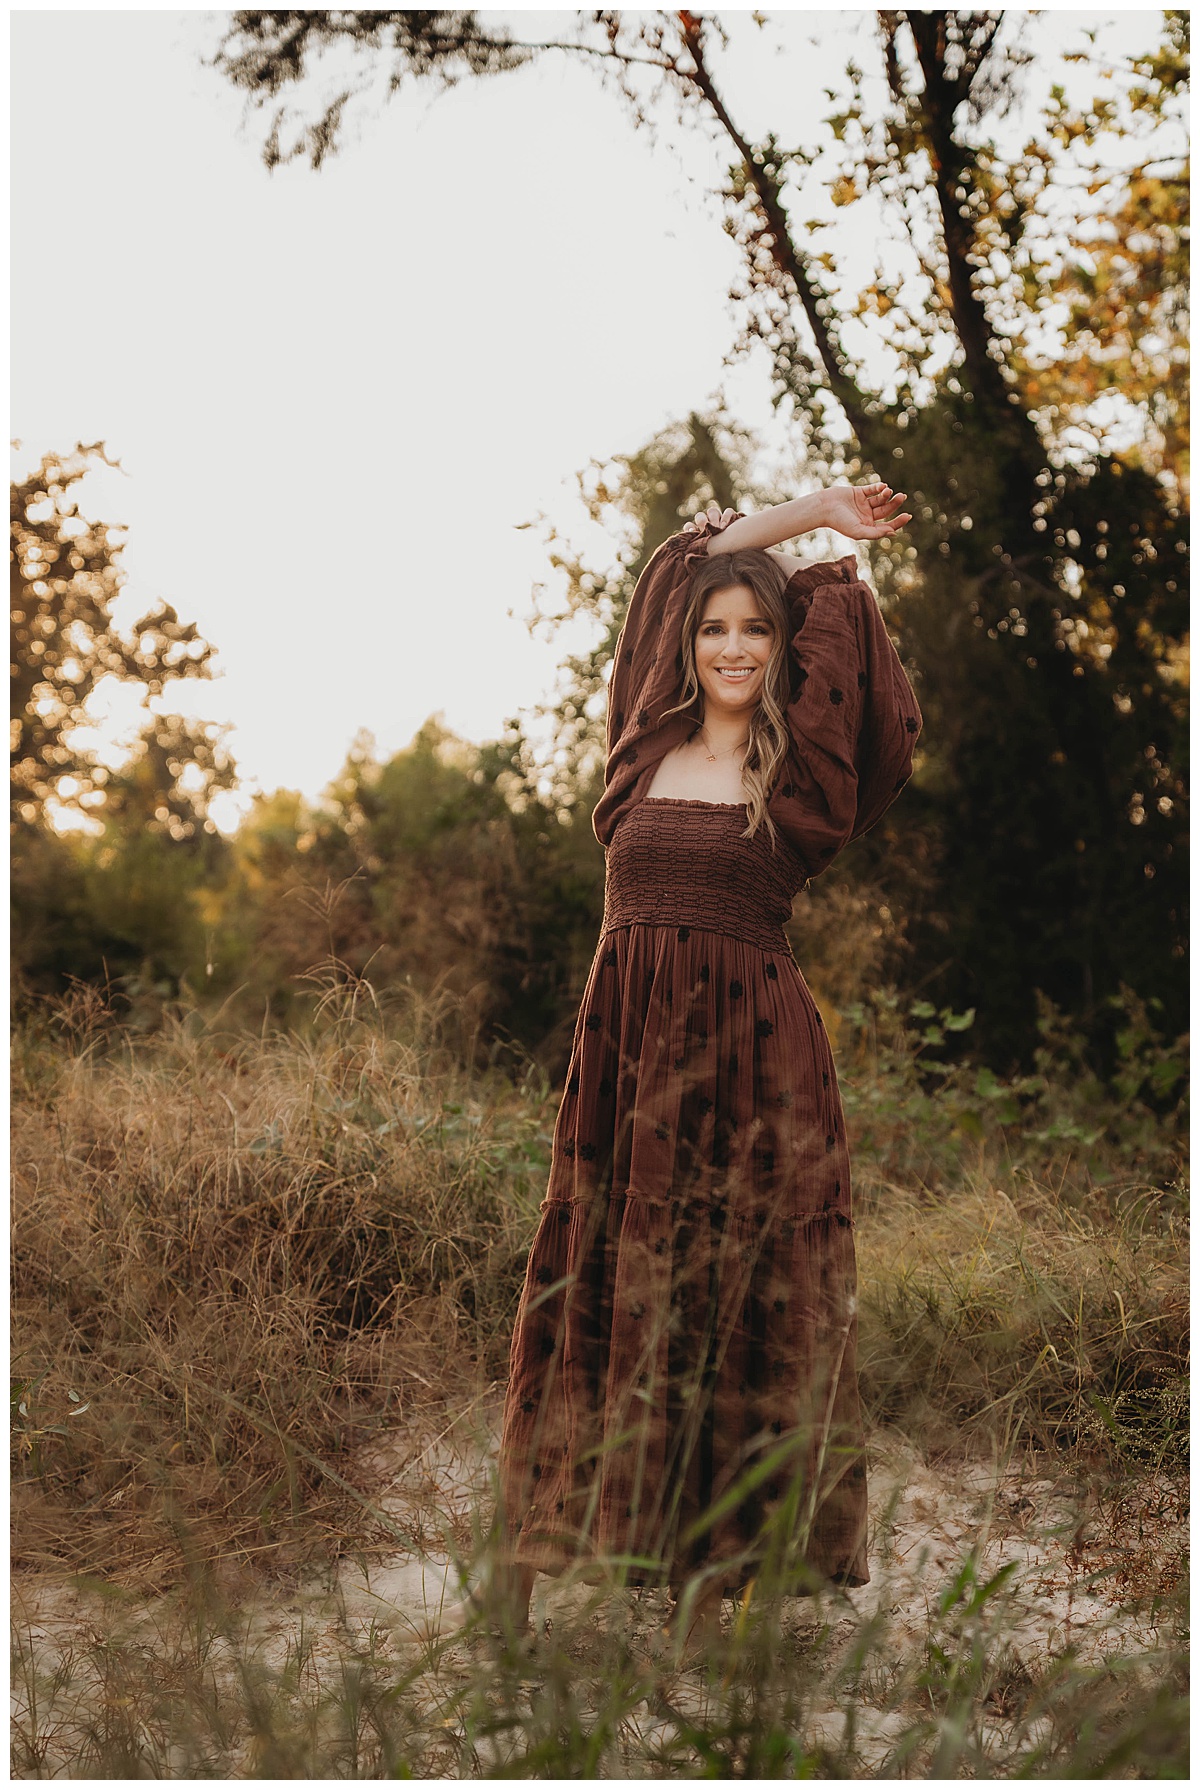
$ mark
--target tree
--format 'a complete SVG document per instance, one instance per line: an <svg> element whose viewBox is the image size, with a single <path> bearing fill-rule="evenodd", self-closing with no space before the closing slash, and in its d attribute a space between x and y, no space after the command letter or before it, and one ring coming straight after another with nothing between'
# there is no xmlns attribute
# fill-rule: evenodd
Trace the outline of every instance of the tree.
<svg viewBox="0 0 1200 1790"><path fill-rule="evenodd" d="M212 647L165 602L160 602L123 633L114 626L111 610L123 584L121 530L81 515L71 490L97 460L112 466L100 442L61 455L46 454L37 470L11 487L10 798L14 829L42 823L48 801L130 831L146 827L181 842L214 828L206 813L212 794L234 784L234 767L215 726L151 711L126 765L113 773L73 735L88 722L87 702L101 680L109 676L142 685L148 697L160 697L169 678L211 676Z"/></svg>
<svg viewBox="0 0 1200 1790"><path fill-rule="evenodd" d="M1126 198L1108 213L1118 247L1092 249L1092 271L1050 199L1059 172L1075 173L1088 142L1122 154L1148 119L1175 129L1186 90L1186 20L1168 14L1164 52L1111 75L1117 91L1076 128L1062 94L1052 89L1025 150L1004 151L993 128L1026 95L1038 67L1035 20L998 12L880 11L874 66L850 68L818 142L788 148L772 133L752 141L735 120L718 75L725 34L714 18L683 12L583 14L573 44L481 38L473 14L412 16L388 41L388 93L409 77L468 70L475 54L492 74L552 48L589 58L647 116L662 93L675 98L681 121L717 134L730 153L723 223L742 251L739 351L760 340L772 355L776 402L789 411L810 464L828 478L873 472L906 486L916 505L909 541L881 545L873 558L881 593L918 677L929 726L919 785L931 829L939 889L914 936L921 972L939 999L979 1007L981 1036L997 1061L1029 1053L1035 1038L1035 990L1102 1029L1109 996L1128 981L1183 1026L1186 554L1177 447L1181 406L1177 357L1163 369L1148 337L1178 327L1186 168L1173 141L1150 232L1137 227L1146 169L1130 170ZM380 49L373 22L401 15L236 13L216 65L248 91L305 98L303 45L373 66ZM1135 454L1094 431L1096 342L1127 399L1154 423ZM838 251L847 229L880 243L878 274L863 292L840 275ZM320 160L335 148L351 88L321 116ZM883 378L862 349L866 329L890 358ZM1080 309L1101 277L1122 302ZM610 634L617 614L612 591L595 593ZM809 216L824 193L828 216Z"/></svg>

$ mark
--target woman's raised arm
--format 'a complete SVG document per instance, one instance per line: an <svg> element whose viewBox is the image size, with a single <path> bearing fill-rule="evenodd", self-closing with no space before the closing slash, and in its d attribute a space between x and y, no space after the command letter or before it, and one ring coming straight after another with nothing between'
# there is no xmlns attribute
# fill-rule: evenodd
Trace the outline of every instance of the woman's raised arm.
<svg viewBox="0 0 1200 1790"><path fill-rule="evenodd" d="M902 511L905 494L897 494L882 481L860 486L836 486L773 506L757 514L742 516L711 503L706 512L697 512L696 523L684 525L687 533L707 521L723 530L708 541L708 555L758 548L771 549L785 540L823 528L830 528L854 540L876 539L891 535L911 521L911 514Z"/></svg>

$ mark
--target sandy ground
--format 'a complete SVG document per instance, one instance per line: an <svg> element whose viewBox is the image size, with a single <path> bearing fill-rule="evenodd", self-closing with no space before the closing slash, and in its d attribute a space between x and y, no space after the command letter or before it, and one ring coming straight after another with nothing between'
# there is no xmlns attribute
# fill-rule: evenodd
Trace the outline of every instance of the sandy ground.
<svg viewBox="0 0 1200 1790"><path fill-rule="evenodd" d="M875 1437L869 1483L873 1508L869 1584L822 1600L792 1600L786 1608L780 1645L800 1649L819 1634L832 1659L875 1616L885 1636L880 1656L899 1660L920 1649L939 1618L937 1602L976 1545L978 1584L1010 1564L1011 1572L989 1605L989 1619L1002 1624L1016 1674L1072 1647L1083 1664L1153 1652L1170 1640L1154 1618L1154 1591L1168 1591L1181 1569L1188 1534L1183 1482L1141 1478L1126 1499L1097 1503L1065 1476L1060 1481L986 1463L930 1465L901 1440ZM447 1433L397 1451L389 1466L390 1489L382 1507L414 1544L371 1563L346 1557L324 1576L295 1587L241 1585L242 1646L276 1671L304 1655L310 1675L336 1677L350 1637L401 1667L427 1659L431 1708L445 1684L472 1670L470 1639L424 1654L415 1630L460 1590L455 1559L467 1556L478 1511L487 1509L490 1463L488 1446ZM13 1575L12 1614L21 1669L14 1671L14 1718L46 1735L50 1692L80 1708L114 1618L112 1598L41 1575ZM653 1591L601 1602L589 1587L540 1578L533 1611L541 1648L555 1647L574 1662L582 1708L586 1709L589 1665L599 1665L604 1630L621 1629L635 1654L666 1617L665 1599ZM848 1720L857 1772L869 1775L912 1717L892 1708L882 1684L881 1695L810 1710L811 1736L835 1748L846 1743ZM676 1672L628 1716L628 1762L671 1736L673 1725L703 1717L711 1690L702 1671ZM153 1650L179 1607L168 1597L140 1600L133 1617L139 1645ZM72 1722L65 1717L45 1750L42 1775L53 1775L70 1753ZM32 1710L35 1660L42 1707ZM612 1759L604 1775L621 1775L622 1760ZM128 1607L121 1618L133 1645ZM727 1602L727 1624L738 1615Z"/></svg>

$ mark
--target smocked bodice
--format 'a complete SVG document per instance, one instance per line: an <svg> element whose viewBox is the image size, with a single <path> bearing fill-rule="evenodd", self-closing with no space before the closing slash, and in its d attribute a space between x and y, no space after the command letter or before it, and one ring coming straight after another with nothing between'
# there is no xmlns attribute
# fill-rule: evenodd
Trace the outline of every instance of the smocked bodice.
<svg viewBox="0 0 1200 1790"><path fill-rule="evenodd" d="M685 926L720 933L769 950L789 950L783 929L790 916L795 895L807 878L796 853L780 837L774 849L763 825L750 840L745 837L746 806L669 798L644 798L622 819L607 849L603 932L633 924Z"/></svg>

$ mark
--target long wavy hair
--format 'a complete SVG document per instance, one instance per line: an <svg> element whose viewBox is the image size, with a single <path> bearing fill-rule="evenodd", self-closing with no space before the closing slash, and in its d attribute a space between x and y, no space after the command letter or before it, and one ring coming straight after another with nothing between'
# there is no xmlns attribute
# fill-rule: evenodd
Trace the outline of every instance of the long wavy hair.
<svg viewBox="0 0 1200 1790"><path fill-rule="evenodd" d="M704 697L696 669L695 642L708 598L739 583L750 588L759 602L761 613L772 623L773 635L759 701L750 718L748 743L742 767L742 781L747 793L748 824L745 836L751 838L762 824L774 845L778 836L766 806L791 744L784 713L790 696L789 651L791 624L786 598L787 574L775 558L765 550L749 549L707 557L694 573L682 625L680 700L660 718L683 712L695 720L697 732L704 720Z"/></svg>

